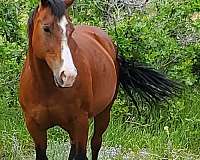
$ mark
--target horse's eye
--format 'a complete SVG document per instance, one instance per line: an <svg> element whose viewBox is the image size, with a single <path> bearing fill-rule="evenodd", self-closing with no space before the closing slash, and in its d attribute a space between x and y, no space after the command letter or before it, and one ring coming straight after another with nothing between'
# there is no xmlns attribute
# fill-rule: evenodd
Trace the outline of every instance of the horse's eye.
<svg viewBox="0 0 200 160"><path fill-rule="evenodd" d="M48 33L51 33L51 30L49 25L44 25L43 28L44 31Z"/></svg>

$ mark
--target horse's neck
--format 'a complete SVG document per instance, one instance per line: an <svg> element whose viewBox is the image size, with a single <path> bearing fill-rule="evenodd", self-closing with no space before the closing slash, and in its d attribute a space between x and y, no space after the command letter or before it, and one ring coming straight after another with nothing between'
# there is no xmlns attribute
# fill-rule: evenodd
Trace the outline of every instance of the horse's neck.
<svg viewBox="0 0 200 160"><path fill-rule="evenodd" d="M53 75L50 69L45 61L39 59L35 56L33 55L35 54L30 52L29 55L29 60L31 71L33 82L35 86L33 87L38 87L36 88L46 90L50 89L55 88L55 86L53 82Z"/></svg>

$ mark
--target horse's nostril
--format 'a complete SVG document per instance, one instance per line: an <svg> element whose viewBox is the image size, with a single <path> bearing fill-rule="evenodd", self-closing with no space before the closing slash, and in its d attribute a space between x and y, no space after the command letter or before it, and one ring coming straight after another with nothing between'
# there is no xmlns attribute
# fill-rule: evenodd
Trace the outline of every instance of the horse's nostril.
<svg viewBox="0 0 200 160"><path fill-rule="evenodd" d="M67 80L66 79L66 75L64 71L62 71L60 75L60 79L63 81Z"/></svg>

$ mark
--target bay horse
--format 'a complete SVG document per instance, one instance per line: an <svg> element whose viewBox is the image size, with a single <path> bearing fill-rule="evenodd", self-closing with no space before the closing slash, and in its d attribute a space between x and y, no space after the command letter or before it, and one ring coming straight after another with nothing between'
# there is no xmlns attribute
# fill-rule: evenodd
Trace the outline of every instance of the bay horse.
<svg viewBox="0 0 200 160"><path fill-rule="evenodd" d="M69 133L71 147L68 160L87 160L86 150L88 135L88 120L94 117L94 133L91 142L92 156L92 160L97 160L99 151L102 143L102 135L109 125L111 107L116 97L120 85L132 99L137 106L137 103L133 95L136 93L140 94L147 102L152 101L156 102L164 99L173 94L176 87L175 83L162 74L155 70L125 58L117 53L117 49L109 36L100 29L96 27L86 26L78 26L74 27L66 10L73 2L73 0L41 0L41 2L35 9L29 18L28 25L29 49L21 75L20 80L19 100L23 111L27 128L35 144L36 156L36 160L47 160L46 150L47 148L47 130L57 125Z"/></svg>

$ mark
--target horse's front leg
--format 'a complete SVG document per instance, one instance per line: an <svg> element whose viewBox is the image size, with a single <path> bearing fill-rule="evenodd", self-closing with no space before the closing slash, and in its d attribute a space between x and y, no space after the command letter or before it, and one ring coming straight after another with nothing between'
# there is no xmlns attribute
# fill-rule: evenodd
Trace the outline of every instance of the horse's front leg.
<svg viewBox="0 0 200 160"><path fill-rule="evenodd" d="M79 115L79 116L76 120L75 119L71 125L71 129L72 128L69 134L70 134L71 142L71 148L69 156L69 160L87 160L86 152L88 135L88 115L86 114L82 114L84 115Z"/></svg>
<svg viewBox="0 0 200 160"><path fill-rule="evenodd" d="M26 120L26 124L29 132L31 136L32 137L35 144L36 156L36 160L48 160L47 155L46 157L47 141L47 130L42 130L36 122L31 117L27 116L25 118Z"/></svg>

